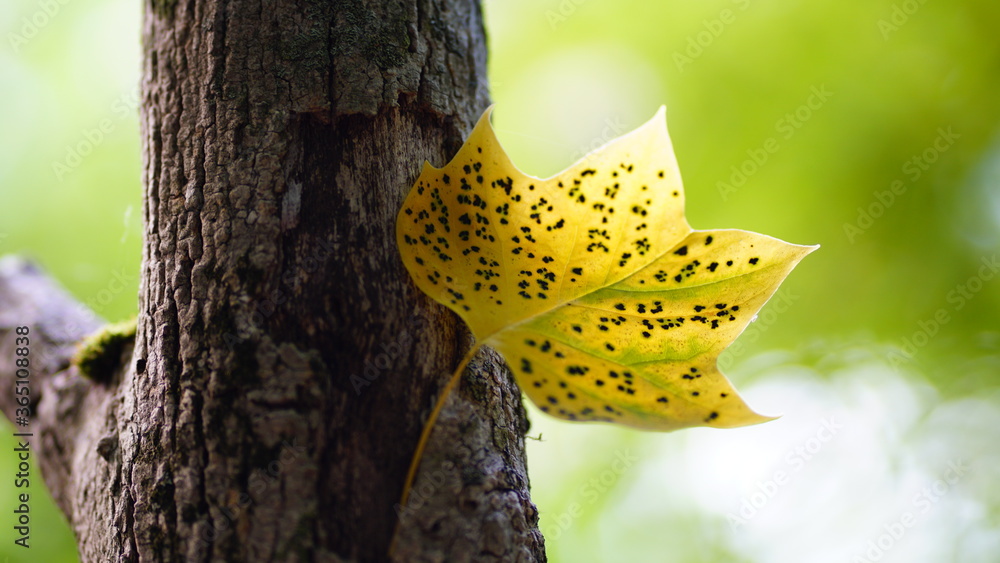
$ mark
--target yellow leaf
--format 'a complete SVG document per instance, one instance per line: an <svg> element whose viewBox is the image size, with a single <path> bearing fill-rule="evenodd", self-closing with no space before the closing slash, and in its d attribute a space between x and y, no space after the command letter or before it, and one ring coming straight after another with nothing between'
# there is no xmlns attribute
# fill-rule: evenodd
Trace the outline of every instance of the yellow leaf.
<svg viewBox="0 0 1000 563"><path fill-rule="evenodd" d="M462 317L480 344L490 345L503 354L523 391L546 413L568 420L612 422L656 431L693 426L735 427L770 420L752 411L716 366L718 355L739 335L800 259L817 247L790 244L763 235L737 230L693 231L685 221L682 182L661 108L654 118L636 130L612 142L550 179L537 179L519 171L503 151L492 128L488 109L454 159L440 170L427 163L406 199L397 220L397 239L403 261L418 288Z"/></svg>

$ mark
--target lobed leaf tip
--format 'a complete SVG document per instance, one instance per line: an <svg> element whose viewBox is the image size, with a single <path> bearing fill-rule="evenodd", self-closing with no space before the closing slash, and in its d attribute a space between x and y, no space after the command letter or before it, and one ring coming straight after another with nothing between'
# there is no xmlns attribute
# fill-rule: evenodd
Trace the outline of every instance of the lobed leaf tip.
<svg viewBox="0 0 1000 563"><path fill-rule="evenodd" d="M772 415L764 415L751 410L747 415L729 423L716 424L710 425L710 427L724 429L735 428L739 428L758 425L773 421L781 418L784 414Z"/></svg>
<svg viewBox="0 0 1000 563"><path fill-rule="evenodd" d="M493 112L497 104L490 104L483 112L480 117L477 121L477 129L484 121L492 127L492 123L491 121Z"/></svg>
<svg viewBox="0 0 1000 563"><path fill-rule="evenodd" d="M800 260L806 256L819 249L822 245L817 244L813 245L792 245L798 248L800 252L798 260Z"/></svg>
<svg viewBox="0 0 1000 563"><path fill-rule="evenodd" d="M636 129L636 131L650 127L655 127L662 130L662 133L669 138L669 134L667 130L666 109L666 105L660 105L654 115L641 126Z"/></svg>
<svg viewBox="0 0 1000 563"><path fill-rule="evenodd" d="M758 414L758 419L750 422L743 426L754 426L774 421L782 417L784 415L773 415L775 416L767 415L762 415Z"/></svg>

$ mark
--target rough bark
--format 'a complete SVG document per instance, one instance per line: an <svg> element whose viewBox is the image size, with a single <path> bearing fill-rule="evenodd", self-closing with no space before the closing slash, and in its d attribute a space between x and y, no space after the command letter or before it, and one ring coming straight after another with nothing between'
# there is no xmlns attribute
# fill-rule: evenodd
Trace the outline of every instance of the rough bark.
<svg viewBox="0 0 1000 563"><path fill-rule="evenodd" d="M479 4L472 0L342 1L298 0L147 0L143 32L142 124L145 240L135 347L124 350L121 369L96 383L66 365L71 344L99 324L27 264L11 260L0 272L0 373L9 378L11 326L34 323L48 362L36 368L39 455L44 476L74 529L85 561L384 561L397 523L395 561L545 560L535 510L529 499L523 445L527 424L517 388L499 357L487 350L478 355L439 420L407 509L395 507L415 443L438 392L470 342L456 318L428 300L410 284L395 247L394 214L425 159L439 166L452 156L488 101L485 78L485 40ZM9 417L12 405L0 400Z"/></svg>

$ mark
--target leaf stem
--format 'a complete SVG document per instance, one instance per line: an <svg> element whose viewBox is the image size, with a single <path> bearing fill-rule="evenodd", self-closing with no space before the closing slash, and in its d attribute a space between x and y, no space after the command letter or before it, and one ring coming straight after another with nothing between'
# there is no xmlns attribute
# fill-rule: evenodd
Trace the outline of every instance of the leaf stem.
<svg viewBox="0 0 1000 563"><path fill-rule="evenodd" d="M403 488L400 504L402 508L406 507L409 494L417 473L425 449L437 419L449 395L460 379L466 368L481 346L481 342L476 341L463 358L447 383L443 388L424 426L413 456L410 465Z"/></svg>

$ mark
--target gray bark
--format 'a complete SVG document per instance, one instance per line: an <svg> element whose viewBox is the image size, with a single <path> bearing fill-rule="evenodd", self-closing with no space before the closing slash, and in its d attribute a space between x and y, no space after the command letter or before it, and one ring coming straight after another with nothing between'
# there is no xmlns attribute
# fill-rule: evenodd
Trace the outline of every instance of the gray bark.
<svg viewBox="0 0 1000 563"><path fill-rule="evenodd" d="M425 159L439 166L451 158L488 102L485 74L485 40L479 4L471 0L343 1L298 0L147 0L143 31L142 126L145 236L136 341L122 353L120 369L94 382L66 362L73 344L99 324L29 264L9 260L0 272L0 385L12 378L11 327L30 323L39 338L32 353L49 359L36 367L38 455L46 481L76 532L84 561L384 561L395 529L396 561L544 561L536 511L529 498L523 445L527 425L518 390L499 356L481 351L438 421L407 509L396 506L414 445L438 392L470 341L458 319L414 289L398 256L394 233L395 213ZM4 396L0 405L9 417L13 407Z"/></svg>

